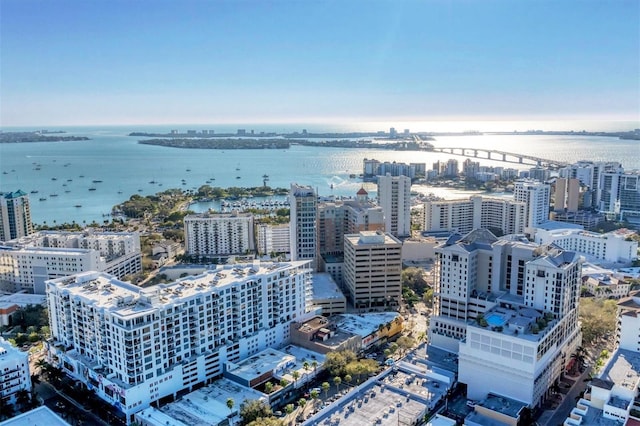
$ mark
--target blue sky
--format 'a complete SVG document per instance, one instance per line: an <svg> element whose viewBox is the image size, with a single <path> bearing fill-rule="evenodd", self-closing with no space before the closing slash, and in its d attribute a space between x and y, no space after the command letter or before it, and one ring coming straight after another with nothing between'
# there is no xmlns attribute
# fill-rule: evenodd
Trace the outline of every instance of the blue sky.
<svg viewBox="0 0 640 426"><path fill-rule="evenodd" d="M582 1L540 0L398 1L192 1L104 0L64 1L2 0L0 4L0 125L24 125L306 122L401 120L476 120L571 119L638 120L640 116L640 1Z"/></svg>

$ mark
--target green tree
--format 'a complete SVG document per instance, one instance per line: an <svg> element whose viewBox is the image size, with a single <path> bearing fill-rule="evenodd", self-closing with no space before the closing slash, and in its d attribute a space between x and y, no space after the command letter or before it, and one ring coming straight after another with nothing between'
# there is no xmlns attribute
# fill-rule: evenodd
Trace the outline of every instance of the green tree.
<svg viewBox="0 0 640 426"><path fill-rule="evenodd" d="M340 385L342 383L342 379L338 376L336 376L333 378L333 382L336 387L336 390L338 393Z"/></svg>
<svg viewBox="0 0 640 426"><path fill-rule="evenodd" d="M270 381L266 383L265 384L265 393L269 394L272 393L273 389L273 385Z"/></svg>
<svg viewBox="0 0 640 426"><path fill-rule="evenodd" d="M346 374L344 377L344 381L350 385L352 381L352 376L350 374Z"/></svg>
<svg viewBox="0 0 640 426"><path fill-rule="evenodd" d="M280 380L280 383L279 383L282 388L284 388L290 383L285 379L284 378Z"/></svg>
<svg viewBox="0 0 640 426"><path fill-rule="evenodd" d="M284 422L283 421L272 416L271 417L267 417L265 418L261 417L254 420L249 423L247 423L247 426L284 426Z"/></svg>
<svg viewBox="0 0 640 426"><path fill-rule="evenodd" d="M404 356L408 350L414 347L416 343L415 339L412 338L407 336L402 336L398 338L396 342L401 353L401 356Z"/></svg>
<svg viewBox="0 0 640 426"><path fill-rule="evenodd" d="M342 351L331 352L327 353L324 364L325 367L330 374L334 376L339 375L343 375L346 373L345 368L347 364L358 359L353 351L346 350Z"/></svg>
<svg viewBox="0 0 640 426"><path fill-rule="evenodd" d="M330 389L330 384L327 382L323 382L321 385L321 387L325 394L325 398L329 397L328 396L328 392Z"/></svg>
<svg viewBox="0 0 640 426"><path fill-rule="evenodd" d="M587 346L592 346L598 341L611 335L615 332L617 324L617 305L615 300L608 300L592 298L582 298L580 301L579 314L579 318L581 322L583 337L583 343Z"/></svg>
<svg viewBox="0 0 640 426"><path fill-rule="evenodd" d="M272 416L272 411L270 406L265 401L259 400L244 400L240 406L240 416L242 420L241 424L246 425L259 418L268 418Z"/></svg>
<svg viewBox="0 0 640 426"><path fill-rule="evenodd" d="M232 414L233 412L233 408L235 404L235 400L234 402L233 398L228 398L226 401L226 405L230 411Z"/></svg>
<svg viewBox="0 0 640 426"><path fill-rule="evenodd" d="M300 373L296 370L295 369L292 373L292 377L294 380L294 386L297 387L297 380L299 379L300 375Z"/></svg>

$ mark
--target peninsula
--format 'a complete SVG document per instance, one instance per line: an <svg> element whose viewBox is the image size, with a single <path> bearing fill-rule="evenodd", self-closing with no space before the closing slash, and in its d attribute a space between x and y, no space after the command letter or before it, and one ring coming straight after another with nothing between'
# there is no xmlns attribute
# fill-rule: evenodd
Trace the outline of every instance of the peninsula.
<svg viewBox="0 0 640 426"><path fill-rule="evenodd" d="M40 142L49 142L72 141L81 141L90 140L90 138L82 136L63 136L60 131L53 135L46 135L39 131L34 132L0 132L0 143L17 143ZM45 132L49 134L54 132Z"/></svg>

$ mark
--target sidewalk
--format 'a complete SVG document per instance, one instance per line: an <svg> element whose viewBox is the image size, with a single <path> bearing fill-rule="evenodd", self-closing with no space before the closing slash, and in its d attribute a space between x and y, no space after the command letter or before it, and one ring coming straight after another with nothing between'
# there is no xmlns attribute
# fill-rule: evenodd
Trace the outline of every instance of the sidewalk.
<svg viewBox="0 0 640 426"><path fill-rule="evenodd" d="M582 373L576 376L571 376L567 375L563 381L568 383L573 382L570 388L562 388L561 386L560 392L563 396L562 402L554 409L544 411L537 421L538 424L542 426L556 426L563 423L577 403L576 399L581 392L585 390L588 384L585 380L591 372L592 367L589 367Z"/></svg>

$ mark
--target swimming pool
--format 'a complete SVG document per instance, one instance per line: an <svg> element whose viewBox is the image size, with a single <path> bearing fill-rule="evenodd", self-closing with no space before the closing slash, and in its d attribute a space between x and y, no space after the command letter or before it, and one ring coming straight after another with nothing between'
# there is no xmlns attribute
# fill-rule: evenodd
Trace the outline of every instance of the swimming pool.
<svg viewBox="0 0 640 426"><path fill-rule="evenodd" d="M485 319L490 326L495 326L493 327L502 326L507 322L507 320L503 315L496 313L491 313L485 317Z"/></svg>

